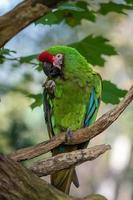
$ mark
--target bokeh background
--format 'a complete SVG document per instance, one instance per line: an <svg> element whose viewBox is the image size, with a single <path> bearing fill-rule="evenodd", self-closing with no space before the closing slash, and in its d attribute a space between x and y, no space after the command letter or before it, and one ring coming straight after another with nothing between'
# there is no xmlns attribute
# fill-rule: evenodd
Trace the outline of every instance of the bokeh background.
<svg viewBox="0 0 133 200"><path fill-rule="evenodd" d="M132 83L133 71L132 69L133 65L133 11L126 11L126 14L109 13L107 16L99 15L95 23L83 20L81 25L74 27L69 26L63 22L59 25L47 26L33 24L26 28L18 34L5 45L5 47L17 51L17 57L22 56L39 53L43 49L56 44L66 44L75 42L83 38L89 34L101 35L109 39L115 48L117 49L118 55L107 57L104 67L95 66L95 70L99 72L104 79L110 80L115 83L121 88L128 90ZM0 65L0 89L2 92L0 106L0 153L10 153L16 149L36 144L45 140L48 139L42 106L38 107L33 110L29 107L33 101L20 91L12 90L16 85L23 89L27 88L34 93L42 92L42 84L45 79L44 74L35 70L35 69L32 65L24 64L19 66L17 62L10 60L8 60ZM76 189L73 185L71 189L71 194L75 196L82 197L90 193L99 193L105 196L110 200L133 200L133 105L130 105L113 125L105 131L99 136L95 138L91 141L90 146L104 143L111 144L112 150L94 161L84 163L77 168L80 184L80 188ZM22 1L17 0L0 0L0 15L2 15ZM108 110L114 107L114 105L101 103L100 110L98 116L100 116ZM26 165L30 165L32 161L26 163ZM50 178L44 177L48 180Z"/></svg>

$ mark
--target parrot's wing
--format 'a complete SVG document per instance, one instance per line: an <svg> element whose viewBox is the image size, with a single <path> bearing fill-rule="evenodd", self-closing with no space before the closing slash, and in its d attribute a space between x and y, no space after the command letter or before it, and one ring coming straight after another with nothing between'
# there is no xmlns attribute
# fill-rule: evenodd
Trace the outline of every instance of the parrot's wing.
<svg viewBox="0 0 133 200"><path fill-rule="evenodd" d="M98 94L97 96L94 86L91 90L90 96L89 96L87 108L84 120L83 127L87 127L91 125L96 120L98 109L99 109L101 96L98 96ZM87 147L89 143L88 141L83 143L82 143L78 145L78 149L80 149L87 148Z"/></svg>
<svg viewBox="0 0 133 200"><path fill-rule="evenodd" d="M96 119L97 114L100 103L100 97L98 97L96 93L94 88L93 88L90 95L88 103L87 110L85 117L84 123L84 127L86 127L92 124Z"/></svg>
<svg viewBox="0 0 133 200"><path fill-rule="evenodd" d="M46 122L49 136L50 140L54 135L52 125L51 118L52 108L50 102L51 101L48 93L46 89L44 87L43 96L43 107L44 111L45 121Z"/></svg>

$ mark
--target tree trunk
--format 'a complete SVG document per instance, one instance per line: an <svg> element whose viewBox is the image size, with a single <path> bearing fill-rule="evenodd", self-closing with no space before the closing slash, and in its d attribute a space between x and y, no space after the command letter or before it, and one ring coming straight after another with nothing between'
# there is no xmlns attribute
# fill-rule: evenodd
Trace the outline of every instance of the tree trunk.
<svg viewBox="0 0 133 200"><path fill-rule="evenodd" d="M41 179L29 170L24 167L20 164L8 158L9 157L0 156L0 200L79 200L78 198L74 198L67 195L58 190L51 185ZM105 198L100 195L92 195L85 198L87 200L106 200Z"/></svg>

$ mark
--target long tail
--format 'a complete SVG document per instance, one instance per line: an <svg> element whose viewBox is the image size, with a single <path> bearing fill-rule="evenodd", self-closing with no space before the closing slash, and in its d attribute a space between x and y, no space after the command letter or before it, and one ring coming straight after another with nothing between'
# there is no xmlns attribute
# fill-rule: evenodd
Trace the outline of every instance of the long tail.
<svg viewBox="0 0 133 200"><path fill-rule="evenodd" d="M55 173L51 175L51 184L54 186L58 189L64 192L65 193L69 194L70 189L72 181L76 187L79 187L79 184L76 172L75 167L72 167L68 169L59 170L61 171ZM74 146L68 147L66 147L62 146L57 148L52 152L53 156L58 154L62 152L62 153L72 151L76 149Z"/></svg>

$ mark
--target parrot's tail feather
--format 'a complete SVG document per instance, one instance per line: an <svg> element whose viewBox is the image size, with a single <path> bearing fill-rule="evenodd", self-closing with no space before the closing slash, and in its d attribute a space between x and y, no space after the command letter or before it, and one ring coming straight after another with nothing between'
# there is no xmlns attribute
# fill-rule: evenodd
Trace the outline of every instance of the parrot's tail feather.
<svg viewBox="0 0 133 200"><path fill-rule="evenodd" d="M62 191L67 194L69 194L71 183L73 182L76 187L79 187L79 184L75 169L74 167L71 168L62 170L58 172L53 174L52 176L51 174L51 184L57 188L58 189Z"/></svg>
<svg viewBox="0 0 133 200"><path fill-rule="evenodd" d="M73 184L77 187L79 187L79 183L75 168L76 167L71 167L68 169L64 169L51 175L51 184L57 188L58 189L64 192L65 193L69 194L71 184L73 181ZM72 151L77 149L77 147L75 146L65 146L65 148L62 144L62 146L56 148L52 151L52 155L54 156L60 153L63 153Z"/></svg>
<svg viewBox="0 0 133 200"><path fill-rule="evenodd" d="M73 175L72 179L73 177L72 181L76 188L77 186L77 189L80 185L79 186L79 181L77 175L75 168L74 167Z"/></svg>

